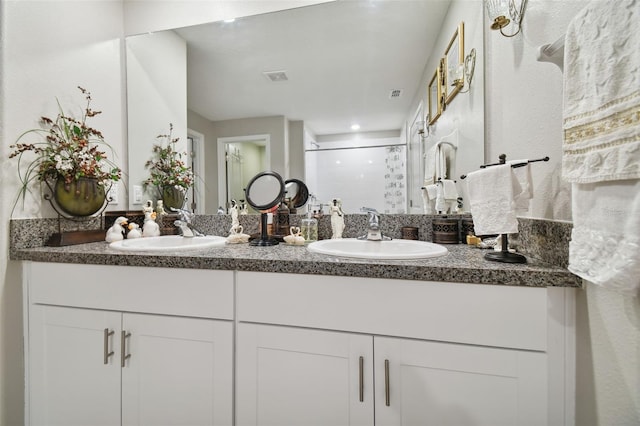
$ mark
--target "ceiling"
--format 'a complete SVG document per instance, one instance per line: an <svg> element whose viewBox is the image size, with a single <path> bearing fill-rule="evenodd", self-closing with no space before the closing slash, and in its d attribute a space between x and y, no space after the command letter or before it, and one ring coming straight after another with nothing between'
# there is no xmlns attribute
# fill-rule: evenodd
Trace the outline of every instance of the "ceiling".
<svg viewBox="0 0 640 426"><path fill-rule="evenodd" d="M424 70L451 0L342 0L333 2L239 19L233 22L220 22L178 29L177 33L188 42L188 105L190 109L213 121L242 118L283 115L292 120L304 120L306 126L317 135L347 133L353 123L361 124L360 132L401 129L419 89ZM269 71L285 71L288 81L270 81L263 73ZM396 88L402 91L399 97L390 98L390 92Z"/></svg>

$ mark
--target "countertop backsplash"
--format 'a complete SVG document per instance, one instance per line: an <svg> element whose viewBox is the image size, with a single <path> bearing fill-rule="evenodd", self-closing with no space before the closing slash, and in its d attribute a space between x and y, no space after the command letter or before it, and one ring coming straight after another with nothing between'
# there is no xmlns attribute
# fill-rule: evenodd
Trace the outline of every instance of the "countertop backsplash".
<svg viewBox="0 0 640 426"><path fill-rule="evenodd" d="M568 263L568 249L572 226L572 222L525 218L519 218L519 234L510 235L510 241L521 253L554 266L566 268ZM98 218L78 222L64 219L46 218L36 218L32 219L15 219L10 221L10 249L43 247L52 234L60 232L97 229L109 227L109 217L102 221ZM380 225L383 233L396 239L401 237L401 227L408 226L418 228L419 240L432 241L432 219L444 217L440 215L404 214L381 214ZM196 215L194 225L206 234L227 236L231 227L231 215ZM345 214L344 238L358 237L366 233L368 223L367 214ZM259 232L259 215L242 215L238 218L246 233L251 234ZM330 216L326 215L319 219L319 239L331 238ZM290 226L299 226L300 222L307 215L290 215ZM448 218L469 218L469 215L447 215ZM111 219L118 215L110 214Z"/></svg>

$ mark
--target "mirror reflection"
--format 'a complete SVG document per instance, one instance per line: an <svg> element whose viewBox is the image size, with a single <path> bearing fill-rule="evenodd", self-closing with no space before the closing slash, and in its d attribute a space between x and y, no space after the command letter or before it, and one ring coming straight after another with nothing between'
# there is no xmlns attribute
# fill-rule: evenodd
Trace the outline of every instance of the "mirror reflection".
<svg viewBox="0 0 640 426"><path fill-rule="evenodd" d="M466 46L476 47L482 57L482 2L478 0L458 1L442 0L385 1L352 0L327 3L244 18L229 22L217 22L127 38L130 193L135 194L135 185L145 177L142 168L155 127L164 128L171 122L178 135L196 133L202 140L189 149L202 165L193 195L198 213L212 214L229 203L248 182L246 176L254 173L240 149L239 141L261 140L260 169L277 171L284 177L304 180L313 199L328 206L331 199L341 198L346 213L357 212L363 204L387 213L422 213L421 193L427 149L457 129L455 142L460 148L449 170L452 177L473 170L483 162L483 86L478 84L466 95L458 95L434 127L425 125L428 80L459 23L465 20ZM130 201L130 209L139 207L134 196ZM350 163L352 156L365 163ZM483 82L481 74L474 81ZM480 60L476 68L484 68Z"/></svg>

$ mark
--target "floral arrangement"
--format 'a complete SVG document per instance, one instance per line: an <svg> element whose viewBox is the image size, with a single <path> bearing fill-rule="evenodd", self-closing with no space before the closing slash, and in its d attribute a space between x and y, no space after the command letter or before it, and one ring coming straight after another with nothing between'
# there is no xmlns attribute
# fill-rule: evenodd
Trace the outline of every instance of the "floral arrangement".
<svg viewBox="0 0 640 426"><path fill-rule="evenodd" d="M10 153L10 158L18 157L18 172L22 185L20 194L24 200L30 184L34 181L47 182L63 179L66 185L81 178L95 178L101 186L110 181L118 181L121 177L121 169L108 159L106 154L100 147L112 148L105 142L101 132L87 125L87 120L101 113L91 109L91 93L78 85L78 88L85 97L86 105L80 119L67 115L58 101L59 112L56 118L41 117L41 128L28 130L19 136L15 144L9 147L14 150ZM22 140L36 135L42 140L23 144Z"/></svg>
<svg viewBox="0 0 640 426"><path fill-rule="evenodd" d="M151 185L156 186L161 192L166 188L176 188L184 192L192 186L194 179L193 171L182 158L187 156L186 152L178 152L176 149L176 144L180 139L172 137L173 126L170 122L169 134L159 135L156 138L164 140L158 145L153 146L153 151L154 158L145 162L145 168L150 169L150 177L144 181L144 186L147 187Z"/></svg>

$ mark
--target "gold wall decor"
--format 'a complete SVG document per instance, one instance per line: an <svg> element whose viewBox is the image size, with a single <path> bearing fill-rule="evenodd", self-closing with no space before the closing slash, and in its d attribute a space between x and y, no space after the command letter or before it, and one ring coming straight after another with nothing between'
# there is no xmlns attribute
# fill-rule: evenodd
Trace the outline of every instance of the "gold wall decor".
<svg viewBox="0 0 640 426"><path fill-rule="evenodd" d="M444 99L442 89L442 77L441 66L438 66L434 72L428 86L428 124L431 125L435 123L442 113L443 99ZM441 60L440 64L442 64Z"/></svg>
<svg viewBox="0 0 640 426"><path fill-rule="evenodd" d="M460 22L449 43L445 51L444 62L445 63L443 72L444 86L443 90L446 103L448 105L464 86L464 63L465 59L464 50L464 22Z"/></svg>

